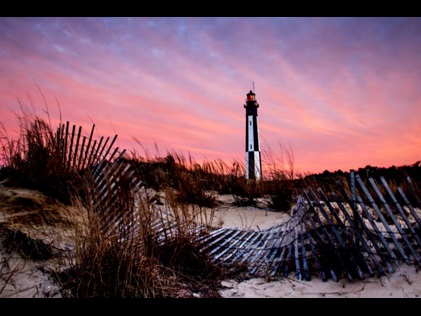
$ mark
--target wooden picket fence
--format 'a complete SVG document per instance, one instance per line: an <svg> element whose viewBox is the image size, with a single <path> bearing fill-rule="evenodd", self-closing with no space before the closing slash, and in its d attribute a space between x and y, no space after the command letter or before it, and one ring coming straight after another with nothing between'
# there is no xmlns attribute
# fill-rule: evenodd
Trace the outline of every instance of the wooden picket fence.
<svg viewBox="0 0 421 316"><path fill-rule="evenodd" d="M99 173L101 168L106 161L113 161L118 153L120 157L124 154L125 150L124 150L119 153L119 148L117 147L113 149L117 136L116 134L112 139L109 137L105 138L102 135L99 139L94 139L95 124L93 124L89 134L89 136L83 135L82 125L78 127L75 125L70 126L68 120L66 123L60 124L56 131L57 148L58 148L61 155L63 164L69 168L69 169L78 170L95 167L94 173Z"/></svg>
<svg viewBox="0 0 421 316"><path fill-rule="evenodd" d="M101 136L98 138L94 138L95 127L94 123L88 135L84 135L82 126L70 125L68 121L64 124L60 124L56 131L57 147L62 159L62 163L67 168L79 172L83 172L88 171L92 179L92 184L89 190L91 200L94 201L92 207L100 219L99 223L101 231L105 235L114 234L112 232L123 225L128 226L128 222L125 218L128 210L127 205L122 204L117 197L122 187L127 188L134 192L140 188L141 181L135 177L133 169L129 163L124 159L125 149L114 146L118 136L117 134L112 137L107 137Z"/></svg>
<svg viewBox="0 0 421 316"><path fill-rule="evenodd" d="M397 192L393 192L384 178L380 178L381 186L372 178L368 179L371 186L370 190L357 174L355 178L361 193L355 194L355 199L347 193L342 183L337 183L343 194L333 192L328 196L320 189L315 191L311 188L303 190L291 212L289 220L264 230L257 230L233 228L221 228L212 232L200 241L204 251L208 251L215 262L229 266L246 265L251 275L260 276L286 276L293 272L298 279L310 280L312 275L317 274L325 281L331 278L335 281L345 277L350 280L383 275L394 272L396 267L402 263L413 264L421 267L421 252L420 227L421 204L412 205L402 189L397 187ZM373 198L371 191L377 193ZM415 200L420 201L416 194ZM412 183L409 177L407 182Z"/></svg>
<svg viewBox="0 0 421 316"><path fill-rule="evenodd" d="M250 274L256 276L287 276L293 272L298 279L310 280L312 275L318 274L324 281L331 279L337 282L340 278L357 279L394 273L396 267L403 263L412 264L421 267L421 204L419 192L414 188L410 178L406 178L414 195L407 197L402 188L391 188L382 176L377 184L375 179L369 178L368 183L364 183L360 176L352 174L351 183L352 192L346 189L343 183L337 182L338 190L327 195L320 189L308 188L302 191L290 213L290 219L265 230L257 230L225 227L212 230L199 225L187 228L197 235L195 241L202 252L206 252L216 264L232 268L246 266ZM57 145L60 150L64 165L78 171L89 170L94 178L91 193L94 203L93 207L100 219L100 228L105 236L120 232L123 238L130 236L146 222L154 229L156 238L164 241L178 233L180 223L173 221L171 211L156 207L154 217L144 218L132 215L136 208L136 194L143 192L141 179L137 178L131 165L124 157L125 150L113 147L117 137L94 139L94 124L88 136L82 135L82 127L71 126L68 121L57 129ZM129 191L134 200L129 204L119 199L122 188Z"/></svg>

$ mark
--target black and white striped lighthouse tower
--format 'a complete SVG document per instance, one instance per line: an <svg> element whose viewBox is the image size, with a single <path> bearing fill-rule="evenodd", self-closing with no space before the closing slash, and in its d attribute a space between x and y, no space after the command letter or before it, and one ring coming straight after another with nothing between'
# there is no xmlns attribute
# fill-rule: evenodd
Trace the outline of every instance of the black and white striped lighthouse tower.
<svg viewBox="0 0 421 316"><path fill-rule="evenodd" d="M246 162L245 175L246 179L253 179L257 180L261 178L262 170L261 157L259 139L258 125L257 120L257 109L259 105L256 100L255 93L251 92L247 93L246 104L243 106L246 110L246 149L245 147L246 155Z"/></svg>

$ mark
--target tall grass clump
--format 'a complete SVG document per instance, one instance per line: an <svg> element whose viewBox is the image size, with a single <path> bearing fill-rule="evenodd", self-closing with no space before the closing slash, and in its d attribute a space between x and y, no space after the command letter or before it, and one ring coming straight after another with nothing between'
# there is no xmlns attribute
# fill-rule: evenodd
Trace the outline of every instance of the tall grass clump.
<svg viewBox="0 0 421 316"><path fill-rule="evenodd" d="M92 203L86 203L87 217L87 224L84 232L79 233L76 252L72 267L66 272L67 276L62 279L71 290L72 297L137 297L141 298L188 297L192 295L192 288L200 292L204 287L215 283L222 270L212 263L206 252L201 252L197 240L198 234L197 223L193 221L194 213L181 211L179 205L172 205L175 209L159 208L153 201L150 190L142 188L136 191L118 181L107 187L108 195L117 200L113 209L108 208L109 203L104 199L104 204ZM207 295L216 295L216 291L207 291ZM90 192L96 186L90 184ZM96 204L97 208L92 208Z"/></svg>
<svg viewBox="0 0 421 316"><path fill-rule="evenodd" d="M295 171L294 156L293 152L291 148L286 148L280 143L280 154L276 155L269 146L268 148L262 152L262 163L264 167L264 180L263 184L264 188L263 190L269 201L269 207L279 211L289 211L296 198L297 190L295 181L298 176Z"/></svg>
<svg viewBox="0 0 421 316"><path fill-rule="evenodd" d="M135 167L137 173L147 186L157 191L163 191L169 188L173 189L178 203L185 204L196 204L200 206L212 207L216 206L217 196L222 193L231 192L230 169L222 160L206 161L200 164L195 161L192 156L188 155L187 157L179 153L169 152L165 157L145 155L145 157L133 152L131 161Z"/></svg>
<svg viewBox="0 0 421 316"><path fill-rule="evenodd" d="M87 193L79 203L86 211L86 226L78 233L76 252L70 267L62 277L62 281L70 291L72 297L141 297L192 297L192 289L202 292L204 286L210 286L211 290L207 289L205 295L217 295L216 290L212 290L223 270L213 264L207 253L202 251L197 241L198 236L208 232L204 223L205 216L201 216L194 210L187 209L184 204L180 204L168 194L168 202L163 206L157 205L153 190L139 186L139 182L133 182L137 175L132 173L131 164L126 160L118 160L105 166L97 177L85 177L85 186L80 189Z"/></svg>
<svg viewBox="0 0 421 316"><path fill-rule="evenodd" d="M76 251L70 267L65 274L61 274L61 280L70 293L69 297L80 298L90 298L94 297L109 298L120 298L139 297L143 298L171 296L171 281L172 274L157 263L151 255L151 240L144 231L137 232L133 230L122 235L115 226L112 234L106 234L100 229L103 225L101 217L95 210L87 208L87 221L84 231L78 232L76 244Z"/></svg>
<svg viewBox="0 0 421 316"><path fill-rule="evenodd" d="M80 183L80 177L78 173L67 167L63 160L61 146L60 142L50 123L38 116L33 115L23 109L21 114L17 116L19 127L18 139L14 139L9 136L2 123L0 123L0 142L1 158L3 162L3 167L1 170L1 176L8 179L6 185L24 187L38 190L65 203L70 203L70 198L75 192Z"/></svg>

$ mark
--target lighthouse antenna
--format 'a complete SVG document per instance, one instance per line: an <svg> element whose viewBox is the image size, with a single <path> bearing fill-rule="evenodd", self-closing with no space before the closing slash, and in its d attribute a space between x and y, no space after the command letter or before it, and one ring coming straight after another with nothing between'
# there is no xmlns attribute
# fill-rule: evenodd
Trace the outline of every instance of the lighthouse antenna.
<svg viewBox="0 0 421 316"><path fill-rule="evenodd" d="M255 93L255 89L254 80L253 83L253 93Z"/></svg>

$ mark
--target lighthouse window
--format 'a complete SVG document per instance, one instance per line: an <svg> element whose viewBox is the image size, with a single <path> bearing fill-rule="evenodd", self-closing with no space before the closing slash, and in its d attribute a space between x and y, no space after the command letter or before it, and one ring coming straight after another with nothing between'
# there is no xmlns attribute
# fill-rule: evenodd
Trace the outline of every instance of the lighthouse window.
<svg viewBox="0 0 421 316"><path fill-rule="evenodd" d="M252 149L252 145L250 143L250 149Z"/></svg>
<svg viewBox="0 0 421 316"><path fill-rule="evenodd" d="M251 120L250 122L249 120L249 126L253 125L252 124Z"/></svg>

